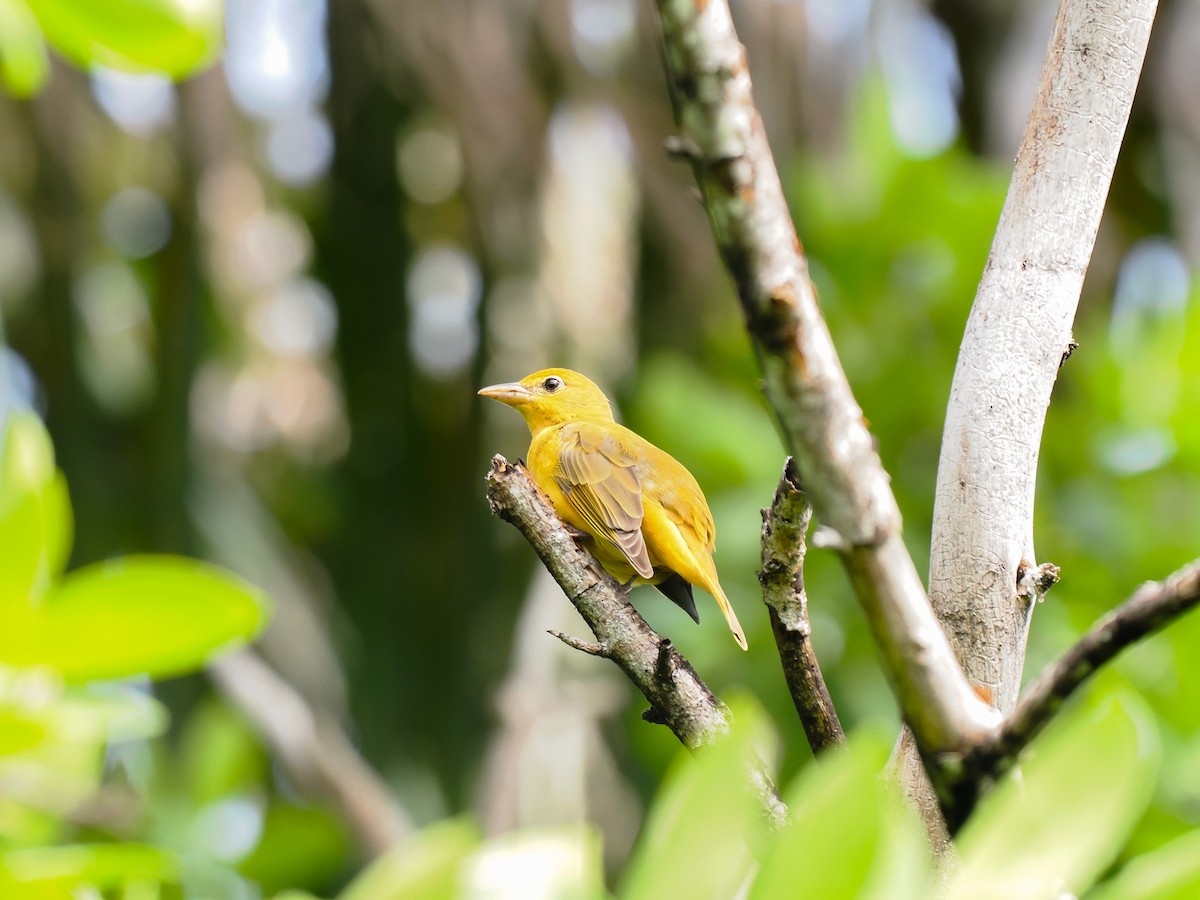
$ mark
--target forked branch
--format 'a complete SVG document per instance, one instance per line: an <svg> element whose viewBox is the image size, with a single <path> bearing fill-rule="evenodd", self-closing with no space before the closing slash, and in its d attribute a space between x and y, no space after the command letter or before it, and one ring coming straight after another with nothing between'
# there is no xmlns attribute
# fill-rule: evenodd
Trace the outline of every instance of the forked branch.
<svg viewBox="0 0 1200 900"><path fill-rule="evenodd" d="M1110 661L1132 644L1153 633L1200 604L1200 560L1196 560L1176 571L1161 582L1147 582L1123 604L1104 617L1066 653L1040 676L1023 696L995 740L980 749L979 755L987 761L984 767L992 776L1009 767L1018 754L1051 720L1063 702L1101 666Z"/></svg>

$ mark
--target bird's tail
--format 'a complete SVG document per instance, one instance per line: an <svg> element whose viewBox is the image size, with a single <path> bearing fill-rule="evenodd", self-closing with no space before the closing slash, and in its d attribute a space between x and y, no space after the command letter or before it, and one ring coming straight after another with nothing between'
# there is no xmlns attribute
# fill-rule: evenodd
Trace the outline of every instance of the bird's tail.
<svg viewBox="0 0 1200 900"><path fill-rule="evenodd" d="M747 641L737 616L720 585L714 581L711 591L722 612L729 627L736 641L743 650L748 650Z"/></svg>

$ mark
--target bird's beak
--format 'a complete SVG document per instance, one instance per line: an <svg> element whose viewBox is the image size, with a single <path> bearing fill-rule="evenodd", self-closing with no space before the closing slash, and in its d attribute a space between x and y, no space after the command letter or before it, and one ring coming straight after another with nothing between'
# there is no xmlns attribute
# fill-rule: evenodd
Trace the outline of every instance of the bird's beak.
<svg viewBox="0 0 1200 900"><path fill-rule="evenodd" d="M502 403L512 406L525 400L531 396L531 392L519 383L503 383L485 387L478 391L478 395L490 398Z"/></svg>

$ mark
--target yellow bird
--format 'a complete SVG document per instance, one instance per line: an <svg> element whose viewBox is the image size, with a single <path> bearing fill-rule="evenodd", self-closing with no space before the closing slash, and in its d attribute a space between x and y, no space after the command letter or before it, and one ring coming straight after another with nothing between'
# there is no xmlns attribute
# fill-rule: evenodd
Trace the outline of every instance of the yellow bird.
<svg viewBox="0 0 1200 900"><path fill-rule="evenodd" d="M518 382L492 385L477 392L512 407L522 414L532 433L527 465L537 484L549 497L558 515L569 525L590 537L591 550L606 571L623 584L652 584L699 623L691 586L698 585L714 597L740 647L748 647L738 619L719 583L713 558L715 527L705 498L693 475L673 457L615 421L609 401L591 380L572 370L554 368L533 373Z"/></svg>

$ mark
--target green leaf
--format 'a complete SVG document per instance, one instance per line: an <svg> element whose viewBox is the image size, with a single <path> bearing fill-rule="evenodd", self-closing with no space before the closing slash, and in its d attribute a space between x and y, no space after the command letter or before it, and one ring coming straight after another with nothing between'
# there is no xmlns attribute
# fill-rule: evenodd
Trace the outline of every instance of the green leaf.
<svg viewBox="0 0 1200 900"><path fill-rule="evenodd" d="M480 839L476 826L467 819L444 821L427 828L411 840L405 841L376 860L340 894L338 900L452 900L464 894L460 889L461 869L466 858L478 847Z"/></svg>
<svg viewBox="0 0 1200 900"><path fill-rule="evenodd" d="M0 707L0 757L19 753L38 745L45 737L46 729L36 716L25 714L18 710Z"/></svg>
<svg viewBox="0 0 1200 900"><path fill-rule="evenodd" d="M17 616L42 594L64 567L70 551L72 531L71 509L65 480L55 467L53 446L41 421L31 413L18 413L9 418L0 452L0 612Z"/></svg>
<svg viewBox="0 0 1200 900"><path fill-rule="evenodd" d="M793 817L765 858L749 896L751 900L758 900L801 895L836 900L855 898L889 900L927 897L929 890L930 858L923 828L895 790L881 776L888 754L885 742L864 734L856 735L845 750L828 753L806 769L786 798Z"/></svg>
<svg viewBox="0 0 1200 900"><path fill-rule="evenodd" d="M1189 832L1154 850L1130 860L1117 875L1087 895L1088 900L1192 900L1200 895L1200 828Z"/></svg>
<svg viewBox="0 0 1200 900"><path fill-rule="evenodd" d="M0 0L0 79L11 94L17 97L29 97L36 93L44 83L48 74L48 56L43 36L35 18L23 0Z"/></svg>
<svg viewBox="0 0 1200 900"><path fill-rule="evenodd" d="M29 412L17 412L8 417L0 460L0 498L18 497L41 491L54 477L56 471L53 446L48 433L36 415Z"/></svg>
<svg viewBox="0 0 1200 900"><path fill-rule="evenodd" d="M128 881L168 881L176 879L179 871L178 860L171 852L151 846L134 844L100 844L16 849L0 854L0 884L6 880L18 886L41 885L63 887L86 885L102 890L119 886Z"/></svg>
<svg viewBox="0 0 1200 900"><path fill-rule="evenodd" d="M184 673L200 667L216 653L254 638L267 619L267 603L258 590L223 570L192 560L167 556L134 556L86 567L68 575L31 617L0 633L0 662L15 666L44 666L54 669L69 683L143 675L157 678Z"/></svg>
<svg viewBox="0 0 1200 900"><path fill-rule="evenodd" d="M487 841L467 863L461 874L464 884L459 896L484 897L509 895L517 887L527 896L560 898L564 900L597 900L606 896L603 883L601 846L598 835L588 826L581 824L555 827L531 828L510 833ZM398 892L392 896L408 900L410 894Z"/></svg>
<svg viewBox="0 0 1200 900"><path fill-rule="evenodd" d="M155 71L176 78L186 77L212 63L220 52L222 37L223 3L219 0L27 0L50 44L71 61L86 69L102 66L130 71Z"/></svg>
<svg viewBox="0 0 1200 900"><path fill-rule="evenodd" d="M752 832L762 816L761 804L749 791L747 772L752 752L754 730L760 727L753 712L749 708L738 711L730 735L692 756L683 752L669 774L649 813L629 867L622 897L628 900L657 900L674 895L698 900L735 896L752 868L746 842L755 838Z"/></svg>
<svg viewBox="0 0 1200 900"><path fill-rule="evenodd" d="M270 761L258 737L244 717L222 702L213 700L197 707L183 724L179 745L182 772L192 801L198 804L212 803L232 794L253 792L269 780Z"/></svg>
<svg viewBox="0 0 1200 900"><path fill-rule="evenodd" d="M41 720L52 735L61 741L99 744L152 738L165 733L169 723L169 715L165 706L148 694L119 685L97 685L68 691L42 713Z"/></svg>
<svg viewBox="0 0 1200 900"><path fill-rule="evenodd" d="M289 887L317 889L332 882L345 867L351 854L350 843L345 826L328 811L318 807L304 807L274 801L268 808L258 845L237 865L239 873L256 883L266 894Z"/></svg>
<svg viewBox="0 0 1200 900"><path fill-rule="evenodd" d="M981 803L962 831L958 843L961 865L952 878L946 897L979 900L1055 898L1085 890L1113 859L1149 801L1159 758L1159 743L1151 715L1137 696L1124 691L1104 699L1096 708L1077 711L1063 717L1032 745L1019 764Z"/></svg>

